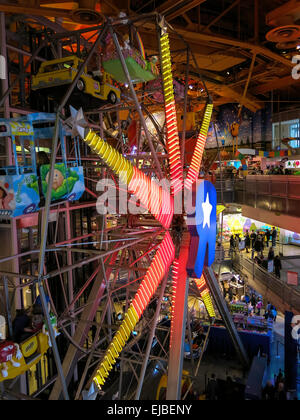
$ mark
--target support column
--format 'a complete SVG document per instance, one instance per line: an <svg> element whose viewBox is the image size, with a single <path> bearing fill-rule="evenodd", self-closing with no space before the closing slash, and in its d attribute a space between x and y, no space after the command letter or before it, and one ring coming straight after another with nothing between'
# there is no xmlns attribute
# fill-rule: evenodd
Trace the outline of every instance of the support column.
<svg viewBox="0 0 300 420"><path fill-rule="evenodd" d="M167 392L166 399L169 400L181 400L181 388L182 372L186 326L189 282L187 275L186 268L188 258L190 242L190 234L184 233L182 241L179 256L174 262L173 269L173 287L172 318L171 327L170 346L168 370Z"/></svg>

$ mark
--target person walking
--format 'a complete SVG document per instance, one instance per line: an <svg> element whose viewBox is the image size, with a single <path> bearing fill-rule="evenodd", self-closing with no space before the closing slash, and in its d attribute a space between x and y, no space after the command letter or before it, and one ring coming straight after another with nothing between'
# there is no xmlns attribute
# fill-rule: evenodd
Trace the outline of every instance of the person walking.
<svg viewBox="0 0 300 420"><path fill-rule="evenodd" d="M281 261L279 256L277 256L279 255L275 256L274 260L274 264L275 274L279 279L280 277L280 272L282 268L282 266Z"/></svg>

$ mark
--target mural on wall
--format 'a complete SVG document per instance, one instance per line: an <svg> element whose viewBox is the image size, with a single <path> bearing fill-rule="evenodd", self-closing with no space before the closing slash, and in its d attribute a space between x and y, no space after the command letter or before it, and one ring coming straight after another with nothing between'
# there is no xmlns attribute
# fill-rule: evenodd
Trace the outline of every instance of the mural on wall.
<svg viewBox="0 0 300 420"><path fill-rule="evenodd" d="M271 118L272 114L270 105L263 109L254 113L247 109L243 108L240 121L238 117L239 108L237 104L227 104L219 107L215 114L216 127L219 143L219 145L226 146L232 146L233 139L231 129L234 125L241 123L239 127L238 140L239 146L246 146L250 148L254 148L262 143L262 147L266 143L272 142L272 123ZM217 143L213 127L211 127L206 144L206 148L217 148Z"/></svg>
<svg viewBox="0 0 300 420"><path fill-rule="evenodd" d="M14 198L14 194L13 190L9 189L10 187L9 183L5 182L0 182L0 210L5 209L10 209L14 207L15 205L13 202Z"/></svg>
<svg viewBox="0 0 300 420"><path fill-rule="evenodd" d="M66 168L65 164L61 163L56 163L54 171L52 187L52 200L57 200L65 198L69 198L71 192L77 196L77 193L82 193L82 187L83 171L80 170L83 168ZM48 189L49 179L49 173L50 165L42 165L40 169L42 188L42 192L45 197ZM39 186L38 179L36 176L33 181L29 186L39 193Z"/></svg>

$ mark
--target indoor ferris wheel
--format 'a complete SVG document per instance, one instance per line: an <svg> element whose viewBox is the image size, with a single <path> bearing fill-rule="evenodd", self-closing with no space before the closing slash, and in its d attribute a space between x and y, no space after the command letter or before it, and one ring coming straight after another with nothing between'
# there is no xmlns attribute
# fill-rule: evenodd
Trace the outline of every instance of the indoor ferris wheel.
<svg viewBox="0 0 300 420"><path fill-rule="evenodd" d="M192 127L195 134L194 147L190 157L186 158L185 143L187 116L189 70L185 75L185 86L181 95L182 132L179 127L176 99L178 92L173 74L170 47L169 31L174 31L160 15L131 20L123 16L118 20L106 19L101 30L93 34L93 46L82 61L68 57L68 62L57 59L43 65L33 84L37 90L41 88L47 67L70 74L77 65L77 71L70 85L58 101L47 180L50 186L56 181L58 150L63 150L67 169L67 158L62 139L66 134L80 163L80 150L91 150L100 160L89 157L84 179L86 193L98 200L98 180L110 179L118 195L114 214L109 211L97 216L98 223L93 232L72 238L69 225L66 240L49 244L49 216L53 207L59 212L61 204L53 199L50 188L43 190L45 201L43 206L40 200L38 276L32 276L32 282L37 284L49 339L45 342L38 338L43 344L42 354L52 347L59 379L54 384L49 399L69 398L68 388L72 379L75 384L74 399L105 397L117 377L119 398L142 398L142 387L149 364L156 362L167 377L166 399L181 399L182 393L184 342L188 341L192 366L197 373L206 342L198 349L199 361L194 367L192 330L189 318L188 297L191 291L203 301L210 319L215 319L215 304L229 330L244 362L247 358L213 281L214 275L210 267L215 257L217 209L216 191L211 183L200 177L205 145L212 117L213 104L203 81L204 93L201 97L202 117L198 127ZM159 57L146 58L138 27L146 22L157 33ZM101 64L104 70L100 79L93 76L94 88L90 87L86 69L94 54L98 53L101 44ZM64 307L57 308L51 285L51 277L60 278ZM76 269L91 263L92 273L75 287ZM96 81L106 103L100 107L86 107L96 98L94 89ZM57 269L45 274L45 257L52 252L56 257ZM139 209L138 215L122 211L124 200ZM161 82L148 96L144 85L157 80ZM58 333L64 338L65 347L63 353L56 345ZM61 268L58 253L67 254L67 268ZM20 364L24 373L31 365L24 356ZM122 28L129 25L131 38L122 37ZM79 198L67 192L68 205ZM80 98L84 90L91 96L86 101ZM158 110L162 123L157 122L153 110ZM128 369L132 372L130 382L125 382ZM186 197L190 198L190 209L186 205ZM62 278L67 273L67 286ZM163 94L159 104L157 93ZM82 254L82 260L73 257ZM190 382L185 393L193 386ZM11 378L19 374L16 369ZM133 388L132 380L139 384ZM187 55L192 54L186 46ZM119 83L111 82L109 76ZM131 47L135 41L137 48Z"/></svg>

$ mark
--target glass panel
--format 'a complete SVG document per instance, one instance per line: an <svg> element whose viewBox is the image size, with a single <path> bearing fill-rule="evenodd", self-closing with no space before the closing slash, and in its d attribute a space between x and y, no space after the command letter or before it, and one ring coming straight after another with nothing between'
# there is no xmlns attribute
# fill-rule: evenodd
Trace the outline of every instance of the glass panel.
<svg viewBox="0 0 300 420"><path fill-rule="evenodd" d="M67 69L71 68L74 64L74 62L72 61L65 61L67 62L51 64L47 65L42 68L42 72L45 73L53 72L65 69Z"/></svg>

